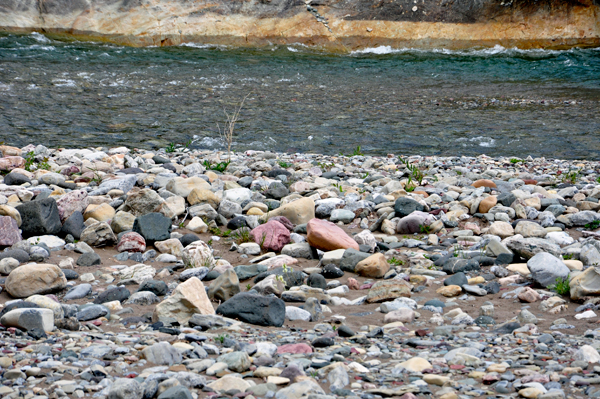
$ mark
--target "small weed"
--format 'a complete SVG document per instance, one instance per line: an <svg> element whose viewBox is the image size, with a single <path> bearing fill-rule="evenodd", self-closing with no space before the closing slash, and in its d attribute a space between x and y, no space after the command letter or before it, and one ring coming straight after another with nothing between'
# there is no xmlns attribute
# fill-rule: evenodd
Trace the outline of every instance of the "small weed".
<svg viewBox="0 0 600 399"><path fill-rule="evenodd" d="M170 153L172 153L176 151L175 147L175 143L174 142L170 142L165 149L165 152Z"/></svg>
<svg viewBox="0 0 600 399"><path fill-rule="evenodd" d="M247 283L246 288L247 291L250 291L251 289L252 288L250 283Z"/></svg>
<svg viewBox="0 0 600 399"><path fill-rule="evenodd" d="M211 227L209 230L211 234L216 236L223 237L229 237L231 233L231 230L222 231L220 228L216 227Z"/></svg>
<svg viewBox="0 0 600 399"><path fill-rule="evenodd" d="M230 161L226 161L215 164L210 164L209 160L204 160L203 164L207 170L214 170L220 172L224 172L227 168L230 163Z"/></svg>
<svg viewBox="0 0 600 399"><path fill-rule="evenodd" d="M466 258L465 254L464 253L464 247L463 249L462 245L455 245L453 248L453 256L456 257Z"/></svg>
<svg viewBox="0 0 600 399"><path fill-rule="evenodd" d="M361 146L357 146L354 150L351 156L360 156L364 155L361 151Z"/></svg>
<svg viewBox="0 0 600 399"><path fill-rule="evenodd" d="M250 235L250 230L246 228L241 228L232 236L236 241L238 245L243 243L254 242L254 241Z"/></svg>
<svg viewBox="0 0 600 399"><path fill-rule="evenodd" d="M261 249L261 250L265 250L264 245L264 243L266 239L266 232L263 232L262 236L261 236L259 245Z"/></svg>
<svg viewBox="0 0 600 399"><path fill-rule="evenodd" d="M336 329L338 328L334 325L332 325L333 332L334 331L338 330Z"/></svg>
<svg viewBox="0 0 600 399"><path fill-rule="evenodd" d="M343 187L341 183L335 183L332 185L338 189L340 193L344 192L344 191Z"/></svg>
<svg viewBox="0 0 600 399"><path fill-rule="evenodd" d="M584 226L587 229L594 230L600 227L600 220L595 220L589 223Z"/></svg>
<svg viewBox="0 0 600 399"><path fill-rule="evenodd" d="M563 260L571 260L573 258L573 254L567 254L563 255Z"/></svg>
<svg viewBox="0 0 600 399"><path fill-rule="evenodd" d="M362 179L366 179L369 175L369 172L366 172L362 177Z"/></svg>
<svg viewBox="0 0 600 399"><path fill-rule="evenodd" d="M564 174L560 173L562 174L561 182L566 183L575 184L581 173L581 169L576 169L578 170L571 170L568 172Z"/></svg>
<svg viewBox="0 0 600 399"><path fill-rule="evenodd" d="M421 225L423 224L419 225L419 229L421 234L429 234L431 231L431 226L427 225Z"/></svg>
<svg viewBox="0 0 600 399"><path fill-rule="evenodd" d="M210 238L207 242L208 247L209 246L212 246L213 240L211 239Z"/></svg>
<svg viewBox="0 0 600 399"><path fill-rule="evenodd" d="M457 170L455 171L458 176L461 176L462 175L462 171Z"/></svg>
<svg viewBox="0 0 600 399"><path fill-rule="evenodd" d="M521 159L515 158L511 158L510 161L510 163L514 164L519 163L524 163L525 161Z"/></svg>
<svg viewBox="0 0 600 399"><path fill-rule="evenodd" d="M178 227L181 229L185 228L184 227L184 221L180 221L182 222L179 222Z"/></svg>
<svg viewBox="0 0 600 399"><path fill-rule="evenodd" d="M312 378L316 378L318 374L316 371L311 371L310 374Z"/></svg>
<svg viewBox="0 0 600 399"><path fill-rule="evenodd" d="M32 172L32 168L34 164L35 158L35 153L32 151L28 152L27 152L24 157L25 161L24 169L27 171Z"/></svg>
<svg viewBox="0 0 600 399"><path fill-rule="evenodd" d="M405 262L403 260L393 257L388 260L388 263L394 266L399 266L404 265Z"/></svg>
<svg viewBox="0 0 600 399"><path fill-rule="evenodd" d="M49 160L48 157L44 157L42 161L42 162L39 163L38 168L38 169L49 170L51 169L50 165L48 161Z"/></svg>
<svg viewBox="0 0 600 399"><path fill-rule="evenodd" d="M570 292L570 281L569 279L570 275L566 275L568 276L564 278L556 278L556 283L546 288L553 290L560 295L568 295Z"/></svg>
<svg viewBox="0 0 600 399"><path fill-rule="evenodd" d="M292 166L292 165L293 164L282 161L278 161L279 166L284 169L286 169Z"/></svg>
<svg viewBox="0 0 600 399"><path fill-rule="evenodd" d="M418 167L417 165L412 165L408 160L408 159L405 160L399 157L400 162L402 162L408 170L409 171L408 182L405 187L409 187L413 185L411 184L413 180L417 182L419 186L422 184L422 179L423 181L424 176L422 172Z"/></svg>
<svg viewBox="0 0 600 399"><path fill-rule="evenodd" d="M225 340L228 336L228 335L221 334L219 335L215 338L215 342L221 342L219 343L223 344Z"/></svg>
<svg viewBox="0 0 600 399"><path fill-rule="evenodd" d="M596 179L596 182L599 183L600 183L600 177L599 175Z"/></svg>

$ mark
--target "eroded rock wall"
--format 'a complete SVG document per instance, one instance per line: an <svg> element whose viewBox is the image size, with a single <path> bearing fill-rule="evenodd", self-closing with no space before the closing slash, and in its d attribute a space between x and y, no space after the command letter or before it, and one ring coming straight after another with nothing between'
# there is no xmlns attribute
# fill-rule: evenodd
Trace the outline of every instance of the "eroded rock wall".
<svg viewBox="0 0 600 399"><path fill-rule="evenodd" d="M500 45L506 46L558 48L573 46L600 46L600 0L312 0L307 4L302 0L4 0L0 4L0 30L11 32L39 32L139 46L150 45L175 45L188 42L250 46L299 43L318 46L331 50L344 51L381 45L428 48L437 47L458 48Z"/></svg>

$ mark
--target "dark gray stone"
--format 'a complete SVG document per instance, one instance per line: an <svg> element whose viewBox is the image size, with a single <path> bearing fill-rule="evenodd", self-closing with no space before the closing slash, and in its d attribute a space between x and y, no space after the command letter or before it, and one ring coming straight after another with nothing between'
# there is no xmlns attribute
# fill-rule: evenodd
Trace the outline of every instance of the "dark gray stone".
<svg viewBox="0 0 600 399"><path fill-rule="evenodd" d="M249 226L248 225L246 219L244 216L237 216L233 218L227 223L226 227L231 230L235 230Z"/></svg>
<svg viewBox="0 0 600 399"><path fill-rule="evenodd" d="M339 268L343 271L354 272L356 265L361 261L369 257L371 254L358 251L354 249L350 248L345 251L340 262Z"/></svg>
<svg viewBox="0 0 600 399"><path fill-rule="evenodd" d="M20 301L18 302L12 303L4 307L0 312L0 318L5 314L12 310L16 309L27 308L38 308L40 307L36 304L31 302L24 301Z"/></svg>
<svg viewBox="0 0 600 399"><path fill-rule="evenodd" d="M402 217L410 215L413 211L423 211L425 207L418 202L410 198L406 197L399 197L395 202L394 207L395 215L398 217Z"/></svg>
<svg viewBox="0 0 600 399"><path fill-rule="evenodd" d="M179 239L183 246L185 247L191 243L197 241L201 238L194 234L189 233L184 235L180 238Z"/></svg>
<svg viewBox="0 0 600 399"><path fill-rule="evenodd" d="M91 284L85 284L81 284L71 288L66 294L63 299L63 300L67 301L68 300L80 299L85 297L92 292L92 288Z"/></svg>
<svg viewBox="0 0 600 399"><path fill-rule="evenodd" d="M158 396L158 399L193 399L189 389L182 385L178 385L170 388L165 391Z"/></svg>
<svg viewBox="0 0 600 399"><path fill-rule="evenodd" d="M67 280L76 280L79 278L79 274L73 270L71 269L61 269L63 272Z"/></svg>
<svg viewBox="0 0 600 399"><path fill-rule="evenodd" d="M315 339L311 342L311 345L316 348L320 348L334 346L335 342L333 337L327 337L323 336Z"/></svg>
<svg viewBox="0 0 600 399"><path fill-rule="evenodd" d="M516 196L512 193L510 192L504 192L506 193L501 193L497 198L497 203L502 205L506 207L510 207L511 204L516 200Z"/></svg>
<svg viewBox="0 0 600 399"><path fill-rule="evenodd" d="M310 287L325 289L327 288L327 281L326 281L324 276L320 274L316 273L311 273L308 278L307 283Z"/></svg>
<svg viewBox="0 0 600 399"><path fill-rule="evenodd" d="M466 275L462 272L459 272L449 277L444 280L444 286L453 285L461 286L468 284L468 279Z"/></svg>
<svg viewBox="0 0 600 399"><path fill-rule="evenodd" d="M77 312L76 317L78 321L85 321L94 320L101 317L108 316L109 312L108 308L101 305L92 305L88 306L84 306L80 307L79 311Z"/></svg>
<svg viewBox="0 0 600 399"><path fill-rule="evenodd" d="M217 308L216 312L226 317L235 318L250 324L281 327L285 319L285 304L281 299L274 297L266 297L258 295L246 293L241 293L234 296L222 304Z"/></svg>
<svg viewBox="0 0 600 399"><path fill-rule="evenodd" d="M496 281L493 281L489 283L483 286L483 287L488 293L489 294L496 294L500 292L500 288L501 288L500 284Z"/></svg>
<svg viewBox="0 0 600 399"><path fill-rule="evenodd" d="M334 279L342 277L344 275L344 271L343 271L334 264L328 264L322 269L321 274L322 274L324 278L330 279Z"/></svg>
<svg viewBox="0 0 600 399"><path fill-rule="evenodd" d="M185 270L180 274L179 279L181 282L186 281L191 278L193 277L197 277L198 279L203 280L208 273L209 271L210 270L206 267L195 267L197 268L193 268Z"/></svg>
<svg viewBox="0 0 600 399"><path fill-rule="evenodd" d="M130 297L130 291L125 287L116 287L118 288L113 288L105 291L99 294L97 298L94 301L95 304L100 304L117 300L122 302Z"/></svg>
<svg viewBox="0 0 600 399"><path fill-rule="evenodd" d="M4 177L4 184L9 185L21 185L26 183L30 183L31 181L28 177L22 174L13 172L11 173L10 173Z"/></svg>
<svg viewBox="0 0 600 399"><path fill-rule="evenodd" d="M508 334L512 333L516 329L521 327L520 323L516 322L510 322L502 325L493 331L494 333L501 334Z"/></svg>
<svg viewBox="0 0 600 399"><path fill-rule="evenodd" d="M79 240L81 236L82 231L85 229L84 220L82 213L78 211L76 211L67 218L63 224L61 231L61 235L65 236L70 234L70 235Z"/></svg>
<svg viewBox="0 0 600 399"><path fill-rule="evenodd" d="M17 260L21 263L29 262L30 258L29 254L25 250L19 249L10 249L8 250L0 253L0 260L6 258L11 257Z"/></svg>
<svg viewBox="0 0 600 399"><path fill-rule="evenodd" d="M289 191L285 185L279 181L273 181L269 186L265 194L266 194L267 197L279 200L284 197L288 195L289 195Z"/></svg>
<svg viewBox="0 0 600 399"><path fill-rule="evenodd" d="M41 200L37 200L26 202L16 207L20 214L22 219L21 229L23 237L47 235L56 235L60 232L62 227L56 202L54 198L49 198Z"/></svg>
<svg viewBox="0 0 600 399"><path fill-rule="evenodd" d="M445 303L441 301L436 299L431 299L433 300L429 300L423 304L425 305L423 306L430 306L440 308L445 308Z"/></svg>
<svg viewBox="0 0 600 399"><path fill-rule="evenodd" d="M443 267L443 271L449 274L455 274L453 273L472 271L477 271L481 269L478 262L472 259L466 259L458 258L454 257L445 262Z"/></svg>
<svg viewBox="0 0 600 399"><path fill-rule="evenodd" d="M143 236L146 241L147 245L152 245L157 241L163 241L170 238L171 228L171 220L160 213L155 212L137 217L134 222L133 231L138 233Z"/></svg>
<svg viewBox="0 0 600 399"><path fill-rule="evenodd" d="M337 330L338 336L343 337L351 337L355 335L355 332L347 326L345 325L341 325L341 326L337 328Z"/></svg>
<svg viewBox="0 0 600 399"><path fill-rule="evenodd" d="M168 288L167 284L163 281L151 280L146 280L139 286L138 292L144 291L148 291L153 293L158 296L163 296L168 292Z"/></svg>
<svg viewBox="0 0 600 399"><path fill-rule="evenodd" d="M77 260L76 264L79 266L87 266L100 265L101 263L101 258L97 253L93 252L89 252L81 255Z"/></svg>
<svg viewBox="0 0 600 399"><path fill-rule="evenodd" d="M252 278L263 272L267 271L267 267L264 265L240 265L233 268L237 275L239 280L242 281Z"/></svg>
<svg viewBox="0 0 600 399"><path fill-rule="evenodd" d="M514 256L511 252L511 254L507 253L503 253L499 254L494 262L497 265L507 265L513 262Z"/></svg>

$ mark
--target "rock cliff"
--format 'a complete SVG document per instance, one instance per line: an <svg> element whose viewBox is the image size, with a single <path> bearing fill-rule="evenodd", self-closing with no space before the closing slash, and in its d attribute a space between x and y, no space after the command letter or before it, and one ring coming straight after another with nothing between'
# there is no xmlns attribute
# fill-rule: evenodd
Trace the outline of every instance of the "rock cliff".
<svg viewBox="0 0 600 399"><path fill-rule="evenodd" d="M86 40L100 40L135 46L160 45L175 45L187 42L241 46L255 46L299 43L336 51L347 51L359 48L380 46L432 48L436 47L457 48L500 45L507 47L517 46L523 48L561 48L573 46L600 46L600 0L311 0L177 0L3 0L0 4L0 30L7 32L25 33L34 31Z"/></svg>

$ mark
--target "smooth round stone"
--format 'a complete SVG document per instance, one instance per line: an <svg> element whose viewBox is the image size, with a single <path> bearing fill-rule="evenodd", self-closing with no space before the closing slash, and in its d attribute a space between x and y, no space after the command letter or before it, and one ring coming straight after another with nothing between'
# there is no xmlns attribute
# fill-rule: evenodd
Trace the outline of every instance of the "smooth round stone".
<svg viewBox="0 0 600 399"><path fill-rule="evenodd" d="M85 321L94 320L101 317L110 317L110 311L105 306L99 305L85 305L80 307L78 313L77 311L76 318L80 321Z"/></svg>
<svg viewBox="0 0 600 399"><path fill-rule="evenodd" d="M63 299L65 300L69 300L80 299L86 297L92 290L92 286L89 284L81 284L71 288L67 293Z"/></svg>

